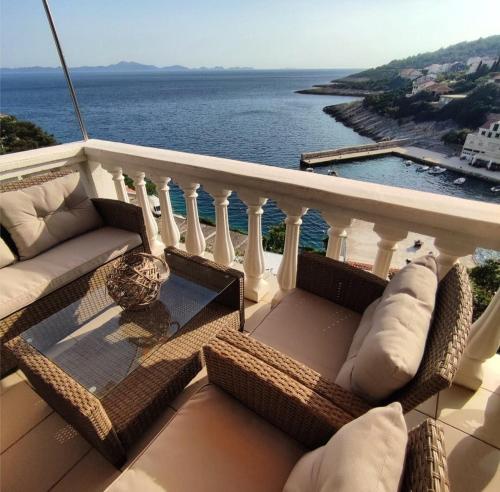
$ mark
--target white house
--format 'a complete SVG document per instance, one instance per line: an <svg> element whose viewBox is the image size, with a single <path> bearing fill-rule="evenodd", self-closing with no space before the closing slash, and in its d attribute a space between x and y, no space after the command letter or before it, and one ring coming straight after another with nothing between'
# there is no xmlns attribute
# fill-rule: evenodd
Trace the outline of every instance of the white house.
<svg viewBox="0 0 500 492"><path fill-rule="evenodd" d="M477 132L467 135L466 140L463 146L461 157L467 159L471 165L478 165L483 164L486 168L496 169L500 169L500 118L486 123L484 127L479 128Z"/></svg>
<svg viewBox="0 0 500 492"><path fill-rule="evenodd" d="M414 95L430 86L434 84L436 79L437 78L435 74L429 74L417 78L413 82L411 95Z"/></svg>

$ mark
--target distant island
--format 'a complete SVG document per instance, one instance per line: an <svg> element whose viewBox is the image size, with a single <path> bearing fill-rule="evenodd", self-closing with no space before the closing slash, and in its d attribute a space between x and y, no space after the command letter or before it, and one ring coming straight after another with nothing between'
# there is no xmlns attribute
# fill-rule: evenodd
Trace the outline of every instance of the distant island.
<svg viewBox="0 0 500 492"><path fill-rule="evenodd" d="M209 67L201 66L203 67L192 68L181 65L175 65L159 67L159 66L144 64L132 61L121 61L117 63L104 66L86 66L72 67L69 69L73 72L161 72L210 71L222 71L226 70L233 71L243 71L254 70L254 67L225 67L219 66ZM4 67L0 68L1 72L14 73L49 72L62 71L61 67L52 67L32 66L30 67Z"/></svg>

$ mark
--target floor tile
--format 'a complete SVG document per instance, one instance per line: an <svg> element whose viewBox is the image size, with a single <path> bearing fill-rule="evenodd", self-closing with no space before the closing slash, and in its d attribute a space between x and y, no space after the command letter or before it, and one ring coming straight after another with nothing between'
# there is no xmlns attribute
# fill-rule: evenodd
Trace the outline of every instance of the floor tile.
<svg viewBox="0 0 500 492"><path fill-rule="evenodd" d="M428 418L430 418L428 416L416 410L411 410L411 411L404 415L407 427L409 431L419 425Z"/></svg>
<svg viewBox="0 0 500 492"><path fill-rule="evenodd" d="M486 389L495 393L500 394L500 354L496 354L496 355L489 359L483 364L484 376L482 384L482 388Z"/></svg>
<svg viewBox="0 0 500 492"><path fill-rule="evenodd" d="M102 492L119 476L120 472L112 465L98 452L93 448L54 486L50 492Z"/></svg>
<svg viewBox="0 0 500 492"><path fill-rule="evenodd" d="M416 407L416 411L417 410L429 416L436 419L438 394L436 394L427 400Z"/></svg>
<svg viewBox="0 0 500 492"><path fill-rule="evenodd" d="M12 388L18 384L23 382L23 380L17 372L15 372L5 377L0 380L0 395L2 395Z"/></svg>
<svg viewBox="0 0 500 492"><path fill-rule="evenodd" d="M40 398L26 383L19 378L20 383L10 387L1 397L0 434L0 451L3 452L10 446L32 429L52 412L52 410L45 401Z"/></svg>
<svg viewBox="0 0 500 492"><path fill-rule="evenodd" d="M475 392L466 389L459 386L453 386L453 387L440 393L438 405L438 419L468 434L470 434L500 449L500 395L488 391L481 388Z"/></svg>
<svg viewBox="0 0 500 492"><path fill-rule="evenodd" d="M1 464L2 472L0 484L0 489L11 492L38 492L47 490L52 486L89 451L90 445L70 426L57 413L53 413L38 425L1 455Z"/></svg>
<svg viewBox="0 0 500 492"><path fill-rule="evenodd" d="M450 487L453 492L478 492L480 491L491 492L500 490L500 451L497 449L448 425L440 423L444 430L445 442L449 473L450 483Z"/></svg>

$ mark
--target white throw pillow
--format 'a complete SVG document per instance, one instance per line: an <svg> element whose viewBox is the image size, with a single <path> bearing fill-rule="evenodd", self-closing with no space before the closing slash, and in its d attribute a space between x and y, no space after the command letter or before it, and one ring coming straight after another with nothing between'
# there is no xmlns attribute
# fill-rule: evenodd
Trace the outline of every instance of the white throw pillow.
<svg viewBox="0 0 500 492"><path fill-rule="evenodd" d="M303 456L294 467L284 487L284 492L397 492L403 474L407 439L407 429L400 404L396 402L384 407L375 408L344 426L323 446Z"/></svg>
<svg viewBox="0 0 500 492"><path fill-rule="evenodd" d="M16 257L15 256L9 247L1 237L0 239L0 268L2 268L11 264L15 262L16 261Z"/></svg>
<svg viewBox="0 0 500 492"><path fill-rule="evenodd" d="M353 338L351 344L347 357L336 378L335 383L340 386L349 391L351 391L351 374L358 354L364 341L372 326L374 313L382 298L379 298L374 301L366 308Z"/></svg>
<svg viewBox="0 0 500 492"><path fill-rule="evenodd" d="M16 246L21 260L29 259L54 246L66 240L101 226L102 220L86 192L81 182L79 173L71 173L66 176L55 179L42 184L15 191L7 192L0 194L0 215L2 224L9 232Z"/></svg>
<svg viewBox="0 0 500 492"><path fill-rule="evenodd" d="M351 377L351 387L352 391L367 400L376 403L381 401L411 381L418 371L423 355L435 305L438 282L436 259L430 255L413 262L400 270L388 284L374 313L372 327L366 336L356 358Z"/></svg>

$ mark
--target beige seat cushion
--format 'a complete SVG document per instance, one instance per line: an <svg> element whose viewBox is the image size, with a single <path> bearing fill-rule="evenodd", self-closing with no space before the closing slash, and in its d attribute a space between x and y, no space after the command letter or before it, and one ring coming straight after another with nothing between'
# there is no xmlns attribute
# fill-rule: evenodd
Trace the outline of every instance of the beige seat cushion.
<svg viewBox="0 0 500 492"><path fill-rule="evenodd" d="M2 238L0 238L0 268L2 268L11 264L15 262L16 261L16 257Z"/></svg>
<svg viewBox="0 0 500 492"><path fill-rule="evenodd" d="M203 388L180 409L172 420L143 453L107 490L115 492L122 491L159 491L192 492L196 491L211 492L231 491L244 492L281 492L291 470L304 452L300 445L213 384Z"/></svg>
<svg viewBox="0 0 500 492"><path fill-rule="evenodd" d="M282 300L257 327L251 336L287 355L313 369L329 380L334 381L347 356L350 345L361 319L361 315L321 297L300 289L295 289Z"/></svg>
<svg viewBox="0 0 500 492"><path fill-rule="evenodd" d="M400 403L393 403L386 407L375 408L341 428L325 445L303 456L294 468L284 488L284 492L397 492L403 472L407 440L407 429Z"/></svg>
<svg viewBox="0 0 500 492"><path fill-rule="evenodd" d="M39 298L63 286L129 250L140 245L142 241L138 234L110 227L103 227L62 243L32 259L16 263L0 270L0 319L30 304Z"/></svg>
<svg viewBox="0 0 500 492"><path fill-rule="evenodd" d="M2 224L9 232L16 246L21 260L25 260L33 257L66 240L101 226L102 220L88 196L81 182L79 173L72 173L66 176L55 179L42 184L15 191L7 192L0 194L0 215Z"/></svg>
<svg viewBox="0 0 500 492"><path fill-rule="evenodd" d="M365 338L359 351L352 369L351 382L352 391L364 398L375 403L381 401L410 382L417 372L423 356L434 309L438 282L436 259L432 256L427 256L416 260L399 271L388 284L374 313L372 326Z"/></svg>
<svg viewBox="0 0 500 492"><path fill-rule="evenodd" d="M375 311L380 302L381 298L378 298L367 307L364 312L359 325L354 336L345 361L342 366L335 380L335 383L347 390L351 392L351 374L358 354L361 348L365 338L369 332L372 326Z"/></svg>

